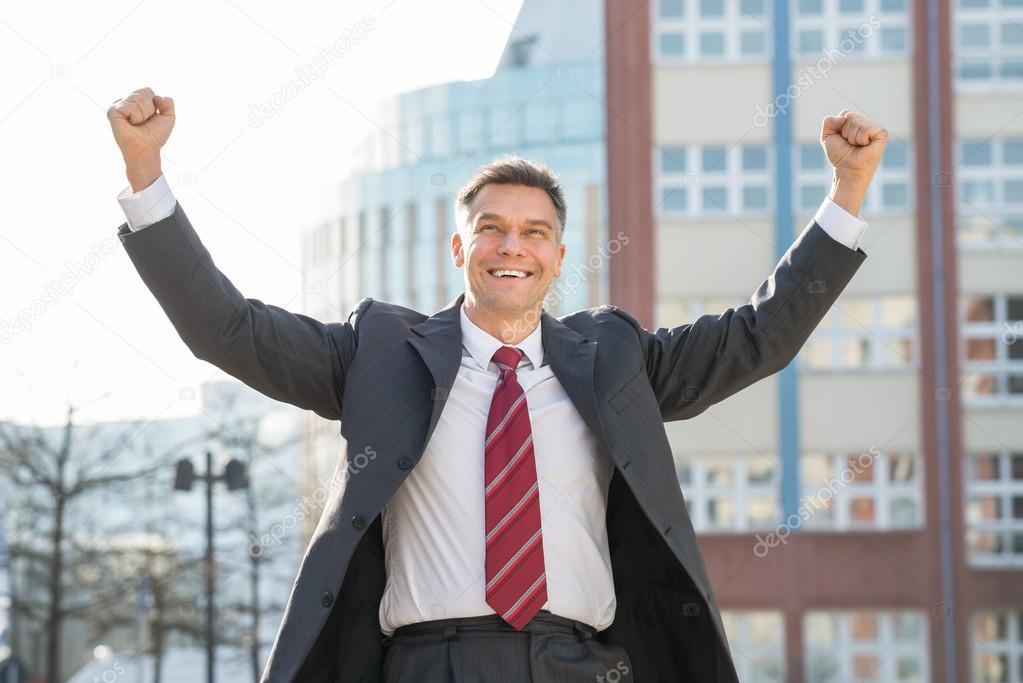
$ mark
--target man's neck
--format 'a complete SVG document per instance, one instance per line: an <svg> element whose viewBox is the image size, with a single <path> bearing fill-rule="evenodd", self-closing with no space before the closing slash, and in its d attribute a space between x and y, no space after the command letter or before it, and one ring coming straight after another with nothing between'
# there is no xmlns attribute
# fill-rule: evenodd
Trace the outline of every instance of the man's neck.
<svg viewBox="0 0 1023 683"><path fill-rule="evenodd" d="M543 308L528 309L510 316L495 314L471 303L466 299L463 303L463 307L470 321L506 345L513 345L519 343L533 332L540 323Z"/></svg>

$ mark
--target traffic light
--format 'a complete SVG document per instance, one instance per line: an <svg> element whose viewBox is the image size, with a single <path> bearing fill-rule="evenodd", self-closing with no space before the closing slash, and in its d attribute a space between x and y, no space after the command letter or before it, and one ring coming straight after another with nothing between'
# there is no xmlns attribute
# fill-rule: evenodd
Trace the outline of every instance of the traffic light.
<svg viewBox="0 0 1023 683"><path fill-rule="evenodd" d="M248 487L247 470L246 465L241 461L232 458L226 465L225 470L224 477L228 490L236 490Z"/></svg>
<svg viewBox="0 0 1023 683"><path fill-rule="evenodd" d="M193 465L191 461L187 459L177 461L174 484L174 490L190 491L196 478Z"/></svg>

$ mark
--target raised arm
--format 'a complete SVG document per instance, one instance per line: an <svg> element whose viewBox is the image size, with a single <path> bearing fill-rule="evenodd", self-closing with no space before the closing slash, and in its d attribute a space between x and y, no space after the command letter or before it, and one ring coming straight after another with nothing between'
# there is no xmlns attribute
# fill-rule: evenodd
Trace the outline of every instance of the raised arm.
<svg viewBox="0 0 1023 683"><path fill-rule="evenodd" d="M785 367L794 357L867 256L861 249L853 250L835 240L814 220L804 230L745 305L716 314L707 314L680 326L647 331L632 318L617 311L635 326L643 348L648 376L665 422L692 418L729 396Z"/></svg>
<svg viewBox="0 0 1023 683"><path fill-rule="evenodd" d="M861 115L844 111L837 116L825 118L821 130L821 143L835 171L830 197L745 304L718 314L708 314L682 326L647 331L628 315L618 312L635 326L644 352L648 376L665 421L688 419L751 384L784 368L793 359L867 256L858 246L864 224L859 229L853 222L879 162L889 135L882 127Z"/></svg>
<svg viewBox="0 0 1023 683"><path fill-rule="evenodd" d="M372 302L362 301L346 322L325 324L310 317L244 297L215 264L193 228L181 205L174 201L172 213L147 226L133 230L127 222L119 227L118 235L130 259L178 333L195 356L209 362L270 397L304 408L330 419L340 419L346 371L357 349L358 317ZM173 127L173 105L169 98L156 97L147 87L114 104L107 114L125 161L129 181L136 192L149 188L160 175L159 151Z"/></svg>

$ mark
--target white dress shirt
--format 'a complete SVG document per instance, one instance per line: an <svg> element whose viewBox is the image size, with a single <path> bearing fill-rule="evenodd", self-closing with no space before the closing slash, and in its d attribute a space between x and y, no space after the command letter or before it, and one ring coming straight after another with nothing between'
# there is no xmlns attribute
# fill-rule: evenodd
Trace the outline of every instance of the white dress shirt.
<svg viewBox="0 0 1023 683"><path fill-rule="evenodd" d="M499 372L491 358L502 342L474 324L461 308L460 314L463 348L461 364L435 430L419 462L384 508L383 527L387 581L380 607L381 629L388 634L401 625L427 620L494 614L485 599L485 546L484 443L486 423ZM525 394L533 439L541 515L541 525L548 600L542 607L556 614L604 629L613 621L616 606L605 520L607 495L613 467L549 366L544 364L540 325L515 347L523 351L516 377Z"/></svg>
<svg viewBox="0 0 1023 683"><path fill-rule="evenodd" d="M463 353L459 370L435 430L420 461L382 510L386 584L379 608L380 629L388 635L402 625L436 619L495 614L485 600L484 434L491 400L499 373L491 358L502 342L474 324L461 308L460 313ZM616 605L606 527L606 501L613 467L548 365L543 365L543 344L540 325L516 346L524 353L516 374L525 394L534 442L548 599L543 608L602 630L613 622ZM176 202L163 174L152 185L133 195L128 187L117 196L132 231L139 230L173 214ZM853 250L858 247L867 224L826 198L813 218L831 237Z"/></svg>

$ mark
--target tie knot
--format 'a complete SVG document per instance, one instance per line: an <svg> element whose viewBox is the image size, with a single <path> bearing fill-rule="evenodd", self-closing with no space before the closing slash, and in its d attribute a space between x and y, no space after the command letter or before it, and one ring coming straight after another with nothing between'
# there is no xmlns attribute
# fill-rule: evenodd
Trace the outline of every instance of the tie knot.
<svg viewBox="0 0 1023 683"><path fill-rule="evenodd" d="M493 362L497 364L503 370L510 370L515 371L523 354L524 353L515 347L503 346L494 353L492 358Z"/></svg>

